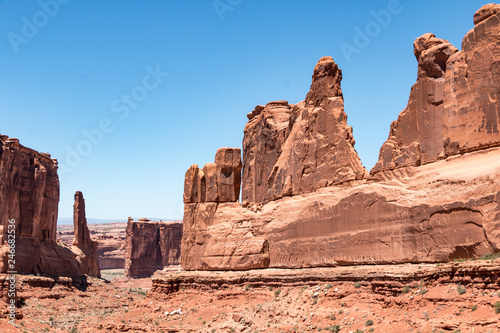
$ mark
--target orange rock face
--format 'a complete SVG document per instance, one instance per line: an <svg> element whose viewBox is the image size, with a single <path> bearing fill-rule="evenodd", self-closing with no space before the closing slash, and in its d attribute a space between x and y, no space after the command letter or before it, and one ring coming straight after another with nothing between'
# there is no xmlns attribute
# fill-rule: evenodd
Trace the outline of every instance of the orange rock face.
<svg viewBox="0 0 500 333"><path fill-rule="evenodd" d="M150 276L157 270L161 270L166 266L179 265L180 251L180 245L182 237L182 232L183 224L180 222L155 222L143 218L138 221L133 221L130 217L127 226L126 235L125 258L125 275L131 277L145 277Z"/></svg>
<svg viewBox="0 0 500 333"><path fill-rule="evenodd" d="M379 161L368 177L353 147L352 132L346 121L340 84L341 72L331 58L323 57L315 67L311 89L304 102L294 105L280 101L257 107L248 116L243 145L242 204L234 202L185 201L182 265L186 270L246 270L256 268L297 268L344 265L420 262L439 262L459 258L468 258L500 250L500 147L498 97L500 85L498 72L500 20L496 6L485 6L475 16L476 27L464 37L463 50L459 51L445 40L426 34L414 41L414 52L418 62L418 79L411 92L408 106L391 126L389 139L381 148ZM205 173L196 168L187 172L186 184L196 183L190 179L206 179ZM206 193L211 192L213 182L199 181L195 187Z"/></svg>
<svg viewBox="0 0 500 333"><path fill-rule="evenodd" d="M89 233L86 225L84 200L79 191L75 197L75 239L72 248L60 246L56 243L56 231L59 196L59 181L57 173L57 161L50 158L49 154L37 152L21 145L17 139L1 135L0 141L0 272L15 271L21 274L45 274L57 276L69 276L73 277L85 275L100 276L95 245L90 239ZM8 266L8 254L7 233L9 220L15 220L15 268Z"/></svg>
<svg viewBox="0 0 500 333"><path fill-rule="evenodd" d="M37 273L54 275L71 276L82 275L78 267L78 263L73 252L56 244L56 231L59 195L59 182L57 172L57 161L50 158L50 154L40 153L21 145L17 139L1 135L0 140L0 222L3 240L0 245L0 273L13 270L23 274ZM7 230L8 220L15 220L16 247L15 270L8 266Z"/></svg>
<svg viewBox="0 0 500 333"><path fill-rule="evenodd" d="M206 202L234 202L239 200L240 187L241 183L241 170L242 166L241 157L241 150L237 148L220 148L217 152L215 158L215 163L207 163L201 170L196 163L191 166L185 174L184 193L184 204Z"/></svg>
<svg viewBox="0 0 500 333"><path fill-rule="evenodd" d="M414 52L418 62L418 78L412 89L407 107L391 125L390 136L381 148L378 162L371 171L372 174L382 171L407 166L417 166L462 153L500 145L500 112L498 99L500 86L500 51L497 47L500 22L499 5L484 5L474 16L475 27L464 37L461 52L445 40L439 39L432 34L426 34L418 38L414 44Z"/></svg>
<svg viewBox="0 0 500 333"><path fill-rule="evenodd" d="M100 271L97 253L97 243L91 240L87 224L85 209L85 201L82 192L77 191L75 195L74 212L73 220L74 224L74 238L72 250L77 256L77 259L80 265L80 271L84 274L91 276L100 277Z"/></svg>
<svg viewBox="0 0 500 333"><path fill-rule="evenodd" d="M5 135L0 135L0 198L0 224L4 226L6 232L8 219L16 219L16 236L24 237L41 241L56 241L56 229L59 195L59 181L57 173L57 162L50 158L50 154L41 154L31 149L22 146L16 138L9 138Z"/></svg>
<svg viewBox="0 0 500 333"><path fill-rule="evenodd" d="M331 57L322 57L315 67L310 92L306 95L306 100L295 105L290 105L285 101L269 102L265 107L259 106L248 115L249 121L245 127L243 145L243 181L242 198L243 202L258 203L274 200L287 196L310 192L323 187L363 178L366 172L354 148L354 140L352 134L352 128L347 125L347 116L344 111L343 97L340 85L342 77L341 71Z"/></svg>

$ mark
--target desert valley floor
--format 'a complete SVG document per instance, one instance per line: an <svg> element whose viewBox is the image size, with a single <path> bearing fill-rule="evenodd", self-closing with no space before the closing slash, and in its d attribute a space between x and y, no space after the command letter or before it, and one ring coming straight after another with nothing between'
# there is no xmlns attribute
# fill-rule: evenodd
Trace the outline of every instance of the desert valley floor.
<svg viewBox="0 0 500 333"><path fill-rule="evenodd" d="M145 279L112 278L116 271L106 276L110 281L89 277L87 290L83 291L72 285L70 279L64 278L58 283L47 277L25 276L21 279L21 298L23 302L16 328L8 324L6 320L0 320L0 332L260 332L463 332L500 332L500 287L494 277L500 269L500 258L440 264L342 267L317 269L249 271L231 274L227 272L182 272L176 268L165 270Z"/></svg>

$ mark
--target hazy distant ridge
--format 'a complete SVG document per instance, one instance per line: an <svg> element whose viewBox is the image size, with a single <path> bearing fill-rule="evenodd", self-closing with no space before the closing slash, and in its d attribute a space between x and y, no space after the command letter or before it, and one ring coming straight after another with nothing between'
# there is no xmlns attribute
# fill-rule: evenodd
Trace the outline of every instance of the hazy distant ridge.
<svg viewBox="0 0 500 333"><path fill-rule="evenodd" d="M105 219L91 218L87 218L87 223L92 224L101 224L105 223L122 222L127 222L127 219ZM57 224L60 225L64 225L73 224L73 218L58 218ZM153 221L172 221L176 219L160 218L153 217L149 217L147 218ZM138 217L134 217L134 221L135 219L137 222Z"/></svg>

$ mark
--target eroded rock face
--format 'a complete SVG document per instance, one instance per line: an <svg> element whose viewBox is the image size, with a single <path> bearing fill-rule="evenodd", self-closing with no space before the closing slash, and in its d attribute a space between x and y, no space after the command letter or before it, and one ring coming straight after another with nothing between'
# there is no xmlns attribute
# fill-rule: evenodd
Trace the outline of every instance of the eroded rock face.
<svg viewBox="0 0 500 333"><path fill-rule="evenodd" d="M85 201L82 192L78 191L75 193L74 212L73 218L74 232L74 237L73 246L91 246L92 242L89 231L87 225L86 215L85 208Z"/></svg>
<svg viewBox="0 0 500 333"><path fill-rule="evenodd" d="M331 58L322 58L315 69L311 89L304 102L293 105L280 101L257 107L248 117L243 144L243 203L191 202L185 205L184 217L185 225L182 247L182 267L187 270L245 270L257 268L297 268L344 265L447 261L458 258L468 258L500 250L500 150L498 97L500 89L498 68L500 20L496 7L487 6L478 12L475 28L464 37L463 50L459 51L445 40L426 34L414 41L414 50L418 63L418 79L412 89L407 107L392 125L389 139L381 149L379 161L368 178L354 150L352 133L346 122L340 85L341 73Z"/></svg>
<svg viewBox="0 0 500 333"><path fill-rule="evenodd" d="M147 277L152 275L156 270L160 270L167 266L179 264L182 233L183 226L181 222L156 222L142 218L137 221L133 221L130 217L127 224L125 254L125 275L131 277Z"/></svg>
<svg viewBox="0 0 500 333"><path fill-rule="evenodd" d="M182 240L181 255L181 261L183 268L191 270L234 270L264 268L268 267L270 258L268 242L265 237L255 236L253 228L255 222L246 220L239 215L242 210L240 203L202 203L185 205L183 222L185 230Z"/></svg>
<svg viewBox="0 0 500 333"><path fill-rule="evenodd" d="M482 255L486 253L500 250L500 230L498 223L500 216L500 148L493 148L484 152L474 152L449 160L445 160L406 170L403 176L399 173L391 178L349 187L328 187L314 192L273 201L259 207L243 207L238 203L217 204L213 203L187 205L184 216L185 228L182 251L182 267L187 270L244 270L258 268L299 268L344 265L420 262L439 262Z"/></svg>
<svg viewBox="0 0 500 333"><path fill-rule="evenodd" d="M6 232L8 219L16 219L16 237L24 237L44 241L56 241L56 230L59 196L59 181L57 173L57 161L50 158L49 154L42 154L21 145L18 139L0 135L0 142L0 216L1 220L0 224L4 225Z"/></svg>
<svg viewBox="0 0 500 333"><path fill-rule="evenodd" d="M252 203L260 203L302 193L308 193L320 188L363 178L366 172L354 148L354 141L351 127L347 125L347 116L344 111L343 98L340 84L342 77L341 71L331 57L322 57L314 69L311 88L304 101L292 106L285 101L270 102L264 107L258 106L249 116L249 121L245 127L243 145L243 180L242 201Z"/></svg>
<svg viewBox="0 0 500 333"><path fill-rule="evenodd" d="M74 213L73 217L74 231L74 237L72 250L75 254L80 266L80 271L84 274L96 277L100 277L100 270L98 260L97 247L97 243L91 240L87 224L85 209L85 201L82 192L78 191L75 194Z"/></svg>
<svg viewBox="0 0 500 333"><path fill-rule="evenodd" d="M37 152L21 145L18 139L0 135L0 222L3 241L0 245L0 273L12 270L8 265L7 256L7 233L9 220L15 220L16 240L16 261L15 270L21 274L31 274L36 273L63 276L73 276L82 275L78 267L78 262L70 249L56 245L56 231L59 195L59 181L57 173L57 161L50 158L49 154Z"/></svg>
<svg viewBox="0 0 500 333"><path fill-rule="evenodd" d="M500 6L499 4L495 4L491 3L493 4L487 4L482 7L474 14L473 21L475 25L500 12Z"/></svg>
<svg viewBox="0 0 500 333"><path fill-rule="evenodd" d="M266 106L257 106L245 127L243 145L243 157L244 163L242 177L242 200L249 202L264 202L269 196L269 187L268 178L273 172L276 163L282 152L283 146L289 134L289 126L293 105L289 105L287 101L269 102Z"/></svg>
<svg viewBox="0 0 500 333"><path fill-rule="evenodd" d="M239 200L241 181L241 170L242 166L241 157L241 150L238 148L219 148L215 157L215 163L207 163L201 170L196 163L191 166L185 174L184 193L184 204L210 202L235 202Z"/></svg>
<svg viewBox="0 0 500 333"><path fill-rule="evenodd" d="M454 155L500 145L500 113L498 97L500 92L500 50L497 46L499 42L500 22L499 5L490 4L482 7L474 16L475 26L463 39L461 52L445 40L436 38L433 34L426 34L418 38L414 44L414 52L418 62L418 78L412 89L407 107L391 125L389 137L380 150L379 160L371 171L372 174L405 166L416 166L428 163Z"/></svg>

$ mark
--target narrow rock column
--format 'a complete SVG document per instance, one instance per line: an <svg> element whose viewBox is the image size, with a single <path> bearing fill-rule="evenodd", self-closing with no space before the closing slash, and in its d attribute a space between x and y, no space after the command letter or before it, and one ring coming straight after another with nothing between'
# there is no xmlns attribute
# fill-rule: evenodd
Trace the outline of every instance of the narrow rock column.
<svg viewBox="0 0 500 333"><path fill-rule="evenodd" d="M85 208L85 201L82 192L78 191L75 194L75 198L73 218L74 228L74 237L73 246L88 246L92 245L92 243L87 225L86 215Z"/></svg>
<svg viewBox="0 0 500 333"><path fill-rule="evenodd" d="M80 271L84 274L91 276L100 277L100 270L97 255L97 244L91 240L87 224L85 209L85 201L82 192L78 191L75 194L74 213L73 217L74 227L74 237L72 251L74 253L79 264Z"/></svg>

